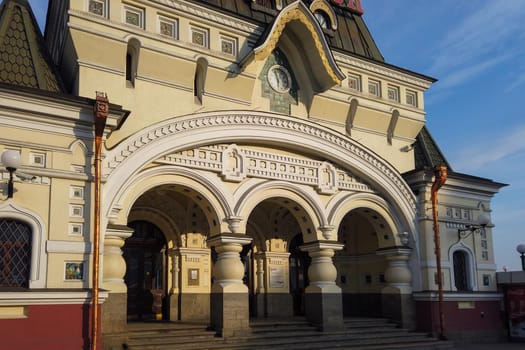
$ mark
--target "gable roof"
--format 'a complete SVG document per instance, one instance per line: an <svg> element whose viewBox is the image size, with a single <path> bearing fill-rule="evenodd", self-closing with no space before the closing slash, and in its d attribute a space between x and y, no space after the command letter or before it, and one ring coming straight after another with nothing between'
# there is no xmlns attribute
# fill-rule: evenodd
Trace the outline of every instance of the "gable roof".
<svg viewBox="0 0 525 350"><path fill-rule="evenodd" d="M34 88L55 92L64 92L59 78L48 56L42 35L38 27L36 20L27 0L4 0L0 6L0 82L18 86Z"/></svg>

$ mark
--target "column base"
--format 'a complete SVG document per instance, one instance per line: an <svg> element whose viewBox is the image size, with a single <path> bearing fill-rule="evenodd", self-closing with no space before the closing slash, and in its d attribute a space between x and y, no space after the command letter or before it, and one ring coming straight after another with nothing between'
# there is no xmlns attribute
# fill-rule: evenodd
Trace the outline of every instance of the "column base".
<svg viewBox="0 0 525 350"><path fill-rule="evenodd" d="M104 345L104 349L121 349L123 344L127 342L127 293L109 293L108 298L102 306L101 317L101 328L102 342Z"/></svg>
<svg viewBox="0 0 525 350"><path fill-rule="evenodd" d="M307 320L323 331L334 330L340 330L344 328L342 309L342 297L341 290L337 285L319 286L311 286L307 287L305 295L305 311Z"/></svg>
<svg viewBox="0 0 525 350"><path fill-rule="evenodd" d="M382 298L383 316L395 322L402 327L411 330L415 330L416 326L415 319L415 303L412 294L403 293L398 289L394 287L385 287L382 292Z"/></svg>
<svg viewBox="0 0 525 350"><path fill-rule="evenodd" d="M249 306L248 291L245 285L236 285L223 286L218 285L214 285L212 290L211 299L211 311L210 319L212 328L216 331L218 335L227 338L249 333L250 329L249 324Z"/></svg>

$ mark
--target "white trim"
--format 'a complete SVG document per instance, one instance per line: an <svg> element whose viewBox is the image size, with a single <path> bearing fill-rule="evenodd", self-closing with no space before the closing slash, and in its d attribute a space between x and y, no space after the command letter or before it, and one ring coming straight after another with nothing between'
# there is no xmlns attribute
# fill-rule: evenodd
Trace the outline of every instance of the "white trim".
<svg viewBox="0 0 525 350"><path fill-rule="evenodd" d="M13 219L21 221L28 225L31 229L31 233L32 237L29 285L29 288L45 288L45 283L47 263L47 255L45 251L45 243L47 235L46 228L43 220L36 214L31 211L16 204L13 199L9 199L0 206L0 219Z"/></svg>
<svg viewBox="0 0 525 350"><path fill-rule="evenodd" d="M15 292L4 292L0 293L0 306L21 305L55 305L78 304L87 304L91 303L91 292L87 291L69 291L66 290L62 291L35 291L23 292L19 291ZM101 290L99 293L99 304L103 304L109 296L109 292Z"/></svg>
<svg viewBox="0 0 525 350"><path fill-rule="evenodd" d="M57 253L80 254L91 254L92 250L92 246L91 242L85 242L63 241L46 241L46 251L49 253Z"/></svg>

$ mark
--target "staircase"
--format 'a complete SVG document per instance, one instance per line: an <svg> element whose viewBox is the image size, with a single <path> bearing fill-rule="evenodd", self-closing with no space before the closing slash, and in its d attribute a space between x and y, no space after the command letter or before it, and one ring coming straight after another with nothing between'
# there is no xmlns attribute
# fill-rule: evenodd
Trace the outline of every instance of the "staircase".
<svg viewBox="0 0 525 350"><path fill-rule="evenodd" d="M126 347L122 349L137 350L155 349L160 350L255 350L316 350L335 349L340 350L349 349L412 349L416 350L441 349L451 349L455 345L451 342L438 340L421 333L410 332L400 328L384 319L366 318L345 319L344 329L339 331L321 332L302 319L284 320L252 320L250 324L252 332L248 335L227 339L216 337L214 332L207 330L204 324L175 323L156 323L128 324L129 337Z"/></svg>

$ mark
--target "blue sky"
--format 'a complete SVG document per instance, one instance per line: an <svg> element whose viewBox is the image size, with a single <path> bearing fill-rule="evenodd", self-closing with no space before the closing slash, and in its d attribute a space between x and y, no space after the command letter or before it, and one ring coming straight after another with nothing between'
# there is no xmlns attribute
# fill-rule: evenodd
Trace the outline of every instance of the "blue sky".
<svg viewBox="0 0 525 350"><path fill-rule="evenodd" d="M362 0L365 22L387 62L438 79L425 95L428 127L455 171L487 178L510 185L497 194L492 203L496 262L500 271L506 265L512 270L521 270L519 255L516 251L516 245L525 242L525 119L521 104L525 99L525 10L525 0ZM37 18L43 24L47 7L47 0L29 0Z"/></svg>

